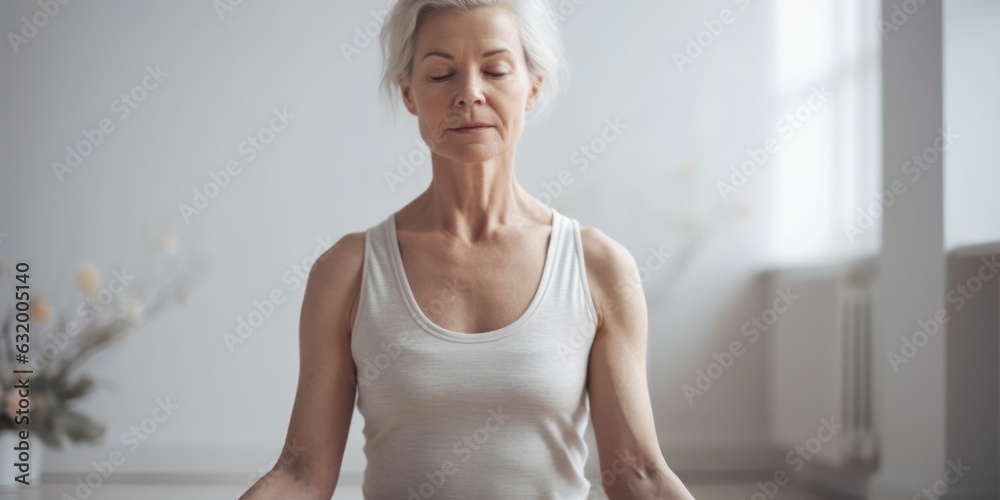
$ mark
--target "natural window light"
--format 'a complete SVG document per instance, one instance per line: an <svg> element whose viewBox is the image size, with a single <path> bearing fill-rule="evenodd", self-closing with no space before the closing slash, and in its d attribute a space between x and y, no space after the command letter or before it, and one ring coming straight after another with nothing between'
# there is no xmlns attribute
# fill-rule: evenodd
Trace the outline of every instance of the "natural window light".
<svg viewBox="0 0 1000 500"><path fill-rule="evenodd" d="M878 3L859 0L828 2L812 0L782 0L776 9L777 27L775 79L781 95L778 106L795 117L786 133L775 166L772 205L773 227L770 255L782 262L809 262L849 259L878 251L881 223L878 216L869 219L858 214L875 201L881 185L880 126L880 41ZM826 101L813 97L818 90L830 93Z"/></svg>

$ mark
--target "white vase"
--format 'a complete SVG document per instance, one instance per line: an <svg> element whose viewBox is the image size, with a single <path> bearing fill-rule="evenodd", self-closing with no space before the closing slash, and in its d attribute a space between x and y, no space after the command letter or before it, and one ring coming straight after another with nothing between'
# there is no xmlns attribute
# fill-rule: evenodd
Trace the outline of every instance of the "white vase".
<svg viewBox="0 0 1000 500"><path fill-rule="evenodd" d="M28 463L28 474L26 478L30 485L27 486L15 480L22 473L14 464L21 463L19 456L20 451L13 449L20 444L21 440L15 431L4 430L0 432L0 491L9 491L26 487L34 487L40 484L42 471L42 460L44 452L44 443L35 436L31 436L27 439L29 454Z"/></svg>

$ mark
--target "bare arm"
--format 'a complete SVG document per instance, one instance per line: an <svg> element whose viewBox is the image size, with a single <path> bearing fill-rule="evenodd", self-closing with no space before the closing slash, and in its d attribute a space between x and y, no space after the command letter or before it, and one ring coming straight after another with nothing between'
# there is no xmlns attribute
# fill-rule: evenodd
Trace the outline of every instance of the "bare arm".
<svg viewBox="0 0 1000 500"><path fill-rule="evenodd" d="M667 499L672 500L695 500L692 495L668 466L658 444L646 378L647 309L635 259L624 247L594 228L582 228L581 233L589 283L598 317L598 326L589 361L588 385L593 423L603 477L614 478L605 482L604 489L611 500Z"/></svg>
<svg viewBox="0 0 1000 500"><path fill-rule="evenodd" d="M356 393L354 382L355 368L350 347L351 323L359 292L363 259L364 233L351 233L342 238L322 255L313 266L308 277L300 318L299 333L300 362L298 384L285 444L276 465L247 491L239 500L329 500L336 487L355 402Z"/></svg>

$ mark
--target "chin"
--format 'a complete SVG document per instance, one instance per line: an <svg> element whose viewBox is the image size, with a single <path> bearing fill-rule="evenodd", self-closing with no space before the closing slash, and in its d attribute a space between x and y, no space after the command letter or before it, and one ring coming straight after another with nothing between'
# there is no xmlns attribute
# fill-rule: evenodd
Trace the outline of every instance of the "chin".
<svg viewBox="0 0 1000 500"><path fill-rule="evenodd" d="M472 164L486 162L500 155L502 149L493 144L475 143L477 144L467 144L450 148L448 157L453 161L466 164Z"/></svg>

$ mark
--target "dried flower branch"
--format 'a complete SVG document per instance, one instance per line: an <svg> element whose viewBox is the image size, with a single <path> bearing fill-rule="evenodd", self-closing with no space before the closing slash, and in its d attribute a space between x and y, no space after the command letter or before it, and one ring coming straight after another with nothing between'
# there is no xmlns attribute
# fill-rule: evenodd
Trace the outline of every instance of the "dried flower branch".
<svg viewBox="0 0 1000 500"><path fill-rule="evenodd" d="M27 427L48 446L59 448L67 441L73 443L96 442L105 434L105 427L72 407L73 403L94 392L99 384L89 375L81 372L88 361L98 354L119 343L131 332L148 323L172 304L185 301L191 281L204 269L204 261L192 261L182 267L163 285L153 290L145 303L132 295L119 299L112 297L108 303L101 303L95 314L78 319L76 309L57 314L45 295L33 292L32 317L33 361L41 364L30 377L30 422ZM0 324L0 432L24 428L14 423L20 397L14 389L14 336L15 304L9 304ZM70 324L79 325L79 333L73 336L62 334L67 339L53 352L38 351L39 334L35 326L55 325L55 332L66 332ZM86 265L76 275L76 286L85 297L96 298L101 289L99 274L94 266ZM171 234L160 234L161 250L169 256L176 252L176 241Z"/></svg>

